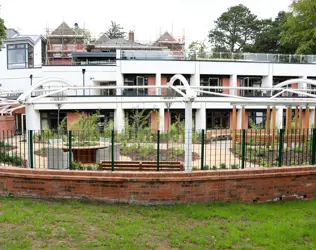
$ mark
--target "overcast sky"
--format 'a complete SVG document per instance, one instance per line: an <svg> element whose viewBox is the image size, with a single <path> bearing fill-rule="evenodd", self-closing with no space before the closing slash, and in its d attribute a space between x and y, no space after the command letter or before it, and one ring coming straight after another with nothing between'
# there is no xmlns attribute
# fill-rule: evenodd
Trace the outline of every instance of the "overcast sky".
<svg viewBox="0 0 316 250"><path fill-rule="evenodd" d="M135 39L141 41L152 41L156 39L160 33L167 30L171 32L173 27L173 34L177 37L181 37L184 33L187 43L193 40L202 40L207 38L208 31L214 26L214 21L229 7L234 5L243 4L250 8L252 12L260 18L266 18L275 17L280 10L287 10L292 1L290 0L178 0L161 0L157 1L147 0L92 0L88 1L72 0L0 0L1 8L1 16L5 21L7 28L18 28L22 34L41 34L45 35L46 28L52 29L57 27L63 20L72 27L76 21L82 29L84 27L91 31L93 36L97 37L108 28L111 20L115 21L123 26L126 31L131 30L135 30Z"/></svg>

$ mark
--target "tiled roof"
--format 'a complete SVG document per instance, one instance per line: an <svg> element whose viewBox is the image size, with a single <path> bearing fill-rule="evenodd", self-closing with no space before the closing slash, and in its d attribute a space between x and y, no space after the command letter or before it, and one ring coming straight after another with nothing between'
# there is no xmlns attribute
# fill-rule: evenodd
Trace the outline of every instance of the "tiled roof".
<svg viewBox="0 0 316 250"><path fill-rule="evenodd" d="M54 30L51 34L52 35L76 35L76 34L73 29L68 26L65 22L62 22L58 27L58 28Z"/></svg>

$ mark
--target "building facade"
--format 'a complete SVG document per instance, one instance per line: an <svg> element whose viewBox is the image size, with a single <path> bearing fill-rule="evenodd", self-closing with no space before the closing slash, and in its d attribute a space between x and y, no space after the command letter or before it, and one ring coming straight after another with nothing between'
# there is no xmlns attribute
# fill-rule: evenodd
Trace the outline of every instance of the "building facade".
<svg viewBox="0 0 316 250"><path fill-rule="evenodd" d="M313 55L306 60L295 61L289 57L288 61L280 60L278 55L267 55L264 59L260 53L254 59L254 54L245 54L242 59L227 58L195 60L187 60L183 57L172 57L162 49L140 50L116 49L115 53L111 52L99 52L107 54L110 58L109 63L96 61L92 63L75 65L45 64L43 49L46 43L45 39L39 35L36 39L29 36L21 37L16 36L5 40L0 55L0 80L2 88L19 93L30 91L29 99L48 93L38 101L30 102L25 106L26 113L15 114L15 129L33 129L56 128L62 119L67 118L68 127L77 118L77 112L91 113L99 111L101 124L113 119L115 129L123 131L125 122L134 110L146 110L151 113L149 123L153 129L167 131L173 123L184 119L184 103L173 101L178 97L178 93L170 91L166 88L158 88L166 85L175 74L180 74L184 76L192 88L210 91L214 94L199 92L197 97L193 103L193 114L194 126L196 130L209 129L232 128L234 123L233 109L236 109L237 128L264 127L267 116L272 114L267 111L267 104L262 103L255 105L251 103L235 104L236 100L245 97L254 100L271 97L283 90L271 91L272 88L289 79L316 79L316 66ZM300 82L282 86L283 89L290 89L294 92L281 92L279 98L300 100L302 127L310 127L315 119L315 107L309 103L313 98L315 85ZM278 128L285 127L285 105L276 104L276 123ZM56 93L51 92L67 86L72 88ZM294 90L301 90L306 91L307 95L296 94ZM174 85L182 85L179 80ZM98 87L112 87L108 89L102 89ZM20 60L16 54L22 54ZM305 113L306 107L311 109ZM30 122L24 122L25 117ZM235 87L244 87L239 89Z"/></svg>

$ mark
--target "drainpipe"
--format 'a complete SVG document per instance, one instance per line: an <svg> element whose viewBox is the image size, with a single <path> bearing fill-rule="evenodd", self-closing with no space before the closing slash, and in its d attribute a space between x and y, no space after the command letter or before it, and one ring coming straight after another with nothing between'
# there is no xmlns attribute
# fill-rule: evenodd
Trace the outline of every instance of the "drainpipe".
<svg viewBox="0 0 316 250"><path fill-rule="evenodd" d="M85 87L85 75L86 69L82 69L83 83L83 87ZM85 89L83 89L83 94L85 97Z"/></svg>
<svg viewBox="0 0 316 250"><path fill-rule="evenodd" d="M31 73L30 78L30 85L32 86L33 75Z"/></svg>

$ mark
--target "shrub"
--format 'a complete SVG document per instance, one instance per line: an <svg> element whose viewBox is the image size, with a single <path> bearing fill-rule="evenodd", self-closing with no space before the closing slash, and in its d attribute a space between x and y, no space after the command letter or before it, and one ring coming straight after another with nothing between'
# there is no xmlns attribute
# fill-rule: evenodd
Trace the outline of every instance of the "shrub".
<svg viewBox="0 0 316 250"><path fill-rule="evenodd" d="M210 168L210 166L206 165L204 166L204 170L209 170Z"/></svg>
<svg viewBox="0 0 316 250"><path fill-rule="evenodd" d="M10 156L8 153L0 152L0 162L14 165L15 166L22 166L23 164L23 159L16 155L14 156Z"/></svg>
<svg viewBox="0 0 316 250"><path fill-rule="evenodd" d="M311 164L308 162L303 162L302 165L306 165L304 166L309 165Z"/></svg>
<svg viewBox="0 0 316 250"><path fill-rule="evenodd" d="M224 163L221 163L220 165L220 169L226 169L227 167L228 166Z"/></svg>
<svg viewBox="0 0 316 250"><path fill-rule="evenodd" d="M183 156L185 152L184 153L184 149L180 148L177 148L177 155L179 156Z"/></svg>
<svg viewBox="0 0 316 250"><path fill-rule="evenodd" d="M8 147L9 146L6 142L2 141L0 141L0 147Z"/></svg>
<svg viewBox="0 0 316 250"><path fill-rule="evenodd" d="M268 165L268 163L266 161L262 159L261 161L260 159L259 165L263 167L267 167Z"/></svg>
<svg viewBox="0 0 316 250"><path fill-rule="evenodd" d="M266 153L266 149L264 148L260 148L256 149L256 156L259 157L264 157Z"/></svg>
<svg viewBox="0 0 316 250"><path fill-rule="evenodd" d="M232 164L231 167L231 169L239 169L239 165L237 164Z"/></svg>
<svg viewBox="0 0 316 250"><path fill-rule="evenodd" d="M212 167L213 170L217 170L217 168L214 164Z"/></svg>
<svg viewBox="0 0 316 250"><path fill-rule="evenodd" d="M193 167L192 170L193 171L198 171L199 169L197 167Z"/></svg>

